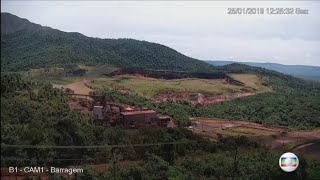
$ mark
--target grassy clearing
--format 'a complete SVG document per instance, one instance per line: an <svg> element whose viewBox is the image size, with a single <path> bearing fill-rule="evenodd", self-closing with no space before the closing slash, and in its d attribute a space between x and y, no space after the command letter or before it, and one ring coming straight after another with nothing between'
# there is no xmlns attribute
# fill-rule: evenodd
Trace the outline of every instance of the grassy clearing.
<svg viewBox="0 0 320 180"><path fill-rule="evenodd" d="M162 93L179 92L187 92L192 94L201 93L209 95L227 95L227 94L240 92L244 89L250 89L255 93L261 93L270 91L270 88L266 87L261 84L264 78L260 78L256 75L250 74L229 74L234 78L245 83L245 86L238 86L225 83L224 80L218 79L199 79L193 78L169 80L150 78L140 76L120 75L122 76L108 77L104 75L107 74L118 69L117 67L109 66L96 66L78 65L78 68L87 70L86 71L85 75L80 77L76 76L68 75L64 69L55 67L48 69L33 69L23 74L27 76L31 79L40 79L52 84L57 84L66 85L79 82L84 78L95 81L92 85L92 89L118 89L129 90L130 92L139 94L148 98L152 98Z"/></svg>
<svg viewBox="0 0 320 180"><path fill-rule="evenodd" d="M29 78L30 79L35 79L45 81L52 84L64 84L64 85L77 82L84 78L91 79L105 77L105 74L108 74L118 69L120 69L119 68L111 66L89 66L80 64L76 66L80 69L85 69L86 71L85 75L81 76L76 76L69 73L67 73L67 70L63 68L59 67L43 68L35 69L28 70L30 71L21 72L21 74Z"/></svg>
<svg viewBox="0 0 320 180"><path fill-rule="evenodd" d="M271 90L271 88L264 86L261 84L267 80L266 77L262 77L252 74L228 74L228 75L237 80L242 82L248 87L253 88L259 92L270 92Z"/></svg>
<svg viewBox="0 0 320 180"><path fill-rule="evenodd" d="M275 135L279 133L275 131L271 131L259 129L247 127L233 127L235 128L231 128L230 130L237 133L241 133L255 136L266 136Z"/></svg>
<svg viewBox="0 0 320 180"><path fill-rule="evenodd" d="M230 136L237 136L241 135L248 136L268 136L275 135L279 134L279 132L274 130L261 129L259 124L242 121L231 121L226 119L214 118L203 118L199 117L193 119L197 121L206 124L219 124L223 125L230 124L234 127L231 127L223 129L216 129L212 131L212 133L225 135ZM257 128L256 128L252 126L257 126Z"/></svg>
<svg viewBox="0 0 320 180"><path fill-rule="evenodd" d="M265 130L252 128L248 127L231 127L233 128L222 129L214 130L213 133L225 135L230 136L242 136L240 135L247 136L268 136L280 134L278 132Z"/></svg>
<svg viewBox="0 0 320 180"><path fill-rule="evenodd" d="M86 74L85 75L86 78L93 78L104 77L106 73L107 74L108 74L114 71L119 69L119 68L112 66L93 66L81 65L82 64L78 65L78 69L79 68L87 70Z"/></svg>
<svg viewBox="0 0 320 180"><path fill-rule="evenodd" d="M151 98L162 93L169 92L180 92L197 93L201 93L213 95L223 95L240 92L244 89L254 89L253 92L258 93L270 92L272 90L268 87L261 85L264 79L252 74L231 74L231 76L240 81L245 83L245 86L238 86L224 83L224 80L218 79L198 79L194 78L182 79L169 80L141 77L134 76L124 75L113 77L109 77L99 78L95 79L95 84L94 82L93 87L99 89L99 88L106 89L104 88L113 89L125 89L135 93L143 95L149 98Z"/></svg>
<svg viewBox="0 0 320 180"><path fill-rule="evenodd" d="M89 92L93 90L89 88L84 85L83 82L80 81L80 82L73 83L65 85L57 84L53 84L54 89L55 88L57 88L61 89L61 87L65 88L69 88L73 90L75 94L82 94L89 95Z"/></svg>
<svg viewBox="0 0 320 180"><path fill-rule="evenodd" d="M126 89L131 91L135 93L141 94L145 96L150 98L155 96L161 93L170 92L181 92L198 93L198 92L215 95L227 94L229 93L240 92L242 87L223 83L223 80L218 80L196 79L185 79L169 80L140 77L124 75L108 78L101 78L95 79L95 84L94 82L93 87L98 89L101 88L107 88Z"/></svg>
<svg viewBox="0 0 320 180"><path fill-rule="evenodd" d="M218 118L211 118L199 117L195 117L191 119L194 120L198 121L202 123L229 123L234 121L231 120L224 119Z"/></svg>

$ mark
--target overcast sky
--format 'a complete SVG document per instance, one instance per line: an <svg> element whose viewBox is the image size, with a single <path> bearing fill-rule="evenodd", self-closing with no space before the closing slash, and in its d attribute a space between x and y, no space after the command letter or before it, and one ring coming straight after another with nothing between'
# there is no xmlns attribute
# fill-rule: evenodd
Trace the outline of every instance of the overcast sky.
<svg viewBox="0 0 320 180"><path fill-rule="evenodd" d="M1 1L1 12L8 12L27 19L32 22L69 32L79 32L87 36L103 38L131 38L159 43L171 47L184 54L202 60L227 60L261 62L270 62L286 64L299 64L320 66L320 2L312 1L299 2L295 1L286 1L282 2L244 1L203 1L199 2L181 1L170 2L166 1L159 2L151 1L98 1L92 2L84 1ZM309 15L227 15L227 9L231 7L261 7L265 8L276 7L309 9Z"/></svg>

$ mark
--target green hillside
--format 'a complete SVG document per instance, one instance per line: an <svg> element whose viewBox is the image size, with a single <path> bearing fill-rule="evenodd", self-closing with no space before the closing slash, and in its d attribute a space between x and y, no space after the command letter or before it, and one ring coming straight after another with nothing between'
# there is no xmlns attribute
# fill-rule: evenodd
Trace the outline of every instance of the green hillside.
<svg viewBox="0 0 320 180"><path fill-rule="evenodd" d="M78 64L93 65L101 67L136 67L146 69L196 72L211 72L218 71L223 73L236 74L245 74L237 77L242 77L246 74L254 74L256 78L266 79L260 85L272 90L268 92L251 97L242 98L238 100L225 102L204 107L200 107L182 103L164 103L160 107L155 107L144 99L141 99L137 96L131 97L124 97L116 95L111 98L118 97L112 100L121 101L124 103L131 103L131 100L136 98L140 99L132 103L143 106L149 104L149 108L154 108L165 114L168 114L174 117L177 123L185 125L189 123L189 116L195 116L216 117L243 120L247 120L267 124L272 124L290 126L296 128L314 128L319 127L320 118L320 85L316 82L310 82L274 71L240 64L232 64L216 67L195 59L186 56L170 48L159 44L129 39L100 39L87 37L78 33L68 33L46 27L34 28L19 29L19 24L13 23L15 26L10 28L18 30L12 33L2 34L1 43L1 72L14 71L23 71L36 68L45 67L44 70L56 67L67 67L71 64ZM142 83L141 87L132 79L128 79L124 85L128 85L138 92L146 86ZM172 87L168 83L164 86L166 82L159 83L146 90L154 88L152 92L158 92L159 88L164 87L164 89ZM2 27L7 25L6 21L18 21L16 16L9 16L13 19L8 18L2 23ZM103 76L99 76L104 79L102 84L107 88L98 88L103 91L110 89ZM91 71L76 69L75 72L88 73ZM188 86L184 87L180 85L175 88L180 88L191 90ZM220 87L212 88L211 91L215 91ZM192 86L198 83L193 81ZM45 78L41 77L42 82Z"/></svg>
<svg viewBox="0 0 320 180"><path fill-rule="evenodd" d="M14 33L15 32L26 29L32 30L36 30L37 29L42 28L42 26L37 24L32 23L26 19L20 18L16 16L9 13L1 13L1 35L6 34Z"/></svg>
<svg viewBox="0 0 320 180"><path fill-rule="evenodd" d="M291 179L305 178L318 179L320 163L315 160L310 160L303 156L299 156L300 163L297 172L284 174L277 165L277 160L282 153L274 152L262 145L244 136L232 137L221 137L216 141L211 141L196 135L190 131L183 128L174 128L170 129L160 128L124 129L117 127L105 127L95 124L92 116L70 109L67 104L68 100L61 91L45 84L26 81L20 76L12 75L1 75L1 156L2 166L15 166L19 167L34 166L85 167L85 172L76 178L81 179L126 179L131 176L137 179L178 179L182 177L186 179L229 179L235 177L242 179ZM182 112L178 109L182 105L171 103L159 105L158 110L166 111L177 115ZM143 101L137 96L128 97L118 94L108 93L109 98L118 99L122 98L135 103ZM105 148L69 149L53 148L55 146L74 146L103 147ZM99 173L90 168L95 165L102 165L110 169ZM240 163L234 163L233 157L238 153ZM15 145L26 147L41 147L38 149L28 148L18 149ZM53 174L50 179L66 179ZM121 165L122 161L127 164L126 169ZM264 171L259 167L265 167Z"/></svg>
<svg viewBox="0 0 320 180"><path fill-rule="evenodd" d="M212 71L213 67L202 61L188 57L166 46L154 43L129 39L106 39L90 38L78 33L68 33L46 27L35 29L30 29L25 25L26 29L7 34L2 34L1 43L1 71L14 71L27 70L31 68L58 66L74 63L81 63L95 65L113 65L123 67L137 67L149 69L173 70L194 71ZM10 17L1 22L2 27L8 25L7 21L19 21L15 15Z"/></svg>
<svg viewBox="0 0 320 180"><path fill-rule="evenodd" d="M68 33L46 27L35 28L28 20L19 20L17 16L10 15L1 22L1 28L7 29L1 35L1 167L83 167L86 172L68 178L83 179L232 179L320 179L320 161L299 154L299 168L291 173L283 173L277 164L282 151L288 152L289 148L285 147L281 150L273 151L259 139L243 136L243 127L232 131L236 137L225 137L217 131L217 141L212 141L186 129L191 124L191 117L219 118L248 121L269 125L279 125L288 127L290 132L296 129L318 129L320 125L320 83L313 81L307 81L277 72L261 68L238 64L233 64L217 67L189 57L163 45L130 39L101 39L87 37L78 33ZM71 83L83 92L89 89L80 81L93 80L92 84L93 94L103 95L105 100L127 104L139 107L147 107L158 113L171 116L178 127L164 128L155 127L135 129L126 129L119 126L109 127L96 124L93 114L89 111L80 111L70 108L71 99L59 89L53 87L54 83ZM257 92L256 95L215 104L203 105L194 104L184 101L173 101L155 102L145 96L153 96L160 91L170 90L215 93L240 92L242 87L249 87ZM209 79L191 78L170 80L128 75L105 76L122 67L134 67L159 70L198 72L218 72L242 82L245 86L228 84L222 79ZM54 173L43 173L51 179L66 179ZM131 90L135 93L120 93L119 88ZM88 102L84 99L78 99L79 103L85 106ZM100 171L95 171L94 168L105 167ZM260 129L250 129L261 134ZM31 179L28 173L23 179ZM5 21L20 22L24 23L6 23ZM276 134L267 134L274 139Z"/></svg>
<svg viewBox="0 0 320 180"><path fill-rule="evenodd" d="M271 70L277 71L286 74L291 75L305 79L315 80L319 80L320 78L320 67L318 66L298 65L286 65L274 63L264 63L250 62L246 62L226 61L205 61L208 63L215 66L220 66L227 65L235 63L243 64L251 66L265 68Z"/></svg>

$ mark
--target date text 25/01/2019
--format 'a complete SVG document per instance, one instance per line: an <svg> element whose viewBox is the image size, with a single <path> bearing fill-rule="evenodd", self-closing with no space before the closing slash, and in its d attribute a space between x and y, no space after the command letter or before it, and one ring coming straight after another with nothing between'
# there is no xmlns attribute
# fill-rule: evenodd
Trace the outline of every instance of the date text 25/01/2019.
<svg viewBox="0 0 320 180"><path fill-rule="evenodd" d="M294 8L227 8L227 14L234 15L244 15L248 14L257 15L265 15L263 14L272 15L294 15L305 14L309 14L309 10L308 9Z"/></svg>

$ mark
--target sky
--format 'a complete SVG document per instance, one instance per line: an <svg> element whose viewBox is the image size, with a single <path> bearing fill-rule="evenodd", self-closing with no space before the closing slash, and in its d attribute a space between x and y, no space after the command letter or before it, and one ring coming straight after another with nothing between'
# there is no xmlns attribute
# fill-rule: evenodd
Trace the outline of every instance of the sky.
<svg viewBox="0 0 320 180"><path fill-rule="evenodd" d="M130 38L159 43L170 47L188 56L202 60L223 60L259 62L269 62L293 65L311 65L320 66L320 1L211 1L104 1L10 1L1 1L1 12L8 12L38 24L69 32L78 32L90 37L107 38ZM227 8L265 8L291 8L308 9L309 14L279 15L264 14L260 15L231 15L227 13Z"/></svg>

